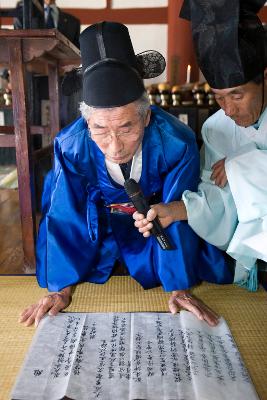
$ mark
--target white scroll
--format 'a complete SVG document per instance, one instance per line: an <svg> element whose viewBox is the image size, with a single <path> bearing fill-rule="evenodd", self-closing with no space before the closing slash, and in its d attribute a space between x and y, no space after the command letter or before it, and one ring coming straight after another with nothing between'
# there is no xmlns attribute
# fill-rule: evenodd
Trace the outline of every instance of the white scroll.
<svg viewBox="0 0 267 400"><path fill-rule="evenodd" d="M183 311L177 315L166 313L88 313L63 313L55 317L47 317L40 323L27 356L12 393L12 399L21 400L59 400L65 396L75 400L133 400L137 399L156 400L259 400L226 322L222 319L217 327L211 328L204 322L198 320L189 312Z"/></svg>

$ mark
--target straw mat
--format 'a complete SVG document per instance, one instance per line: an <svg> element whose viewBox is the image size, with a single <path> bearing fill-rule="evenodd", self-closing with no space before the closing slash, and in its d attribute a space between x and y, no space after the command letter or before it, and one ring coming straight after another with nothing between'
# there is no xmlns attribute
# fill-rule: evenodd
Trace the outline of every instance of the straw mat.
<svg viewBox="0 0 267 400"><path fill-rule="evenodd" d="M225 318L235 339L261 400L267 400L267 386L266 382L267 366L267 293L262 289L255 293L250 293L245 290L232 285L213 285L205 283L194 289L194 293ZM32 339L35 329L31 327L27 328L17 323L19 313L26 307L35 302L46 293L45 289L39 289L34 276L0 276L0 396L0 400L9 400L9 394L16 377ZM127 276L117 276L111 278L105 285L83 284L78 286L73 297L73 302L68 311L93 312L162 311L168 311L167 302L169 295L160 288L144 291L134 280Z"/></svg>

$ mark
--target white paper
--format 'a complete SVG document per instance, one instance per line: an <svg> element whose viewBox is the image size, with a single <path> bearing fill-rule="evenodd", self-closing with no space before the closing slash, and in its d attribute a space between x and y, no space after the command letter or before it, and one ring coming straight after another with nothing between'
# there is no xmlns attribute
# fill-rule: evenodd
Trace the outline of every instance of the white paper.
<svg viewBox="0 0 267 400"><path fill-rule="evenodd" d="M204 322L198 320L189 312L183 311L177 315L166 313L88 313L63 313L55 317L47 317L40 323L25 361L12 393L12 399L23 400L58 400L65 396L75 400L132 400L136 399L157 400L259 400L226 322L222 319L217 327L211 328Z"/></svg>

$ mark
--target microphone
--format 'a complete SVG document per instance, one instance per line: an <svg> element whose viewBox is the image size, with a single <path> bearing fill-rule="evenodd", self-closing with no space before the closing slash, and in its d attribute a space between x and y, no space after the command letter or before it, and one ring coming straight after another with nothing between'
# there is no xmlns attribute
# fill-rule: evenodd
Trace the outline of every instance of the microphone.
<svg viewBox="0 0 267 400"><path fill-rule="evenodd" d="M146 216L147 213L150 208L149 204L145 198L139 185L134 179L130 178L131 179L126 180L124 184L125 191L131 200L138 212L142 213ZM152 222L153 226L151 232L156 238L160 246L164 250L171 250L176 249L171 243L160 222L157 216Z"/></svg>

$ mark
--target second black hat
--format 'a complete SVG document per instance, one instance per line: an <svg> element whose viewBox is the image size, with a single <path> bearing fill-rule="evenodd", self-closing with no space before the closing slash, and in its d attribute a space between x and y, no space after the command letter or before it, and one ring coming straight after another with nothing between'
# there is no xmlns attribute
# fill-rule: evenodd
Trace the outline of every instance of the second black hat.
<svg viewBox="0 0 267 400"><path fill-rule="evenodd" d="M265 2L264 0L233 0L229 1L225 0L216 1L212 0L185 0L179 16L191 20L192 32L194 44L199 66L208 83L212 88L221 89L234 87L242 85L253 79L264 71L266 65L265 54L265 39L264 30L261 22L256 15Z"/></svg>

